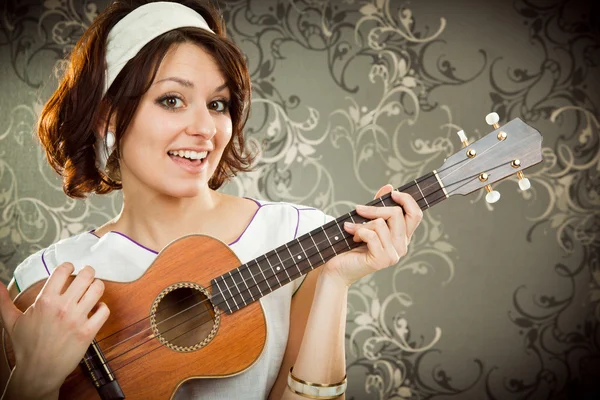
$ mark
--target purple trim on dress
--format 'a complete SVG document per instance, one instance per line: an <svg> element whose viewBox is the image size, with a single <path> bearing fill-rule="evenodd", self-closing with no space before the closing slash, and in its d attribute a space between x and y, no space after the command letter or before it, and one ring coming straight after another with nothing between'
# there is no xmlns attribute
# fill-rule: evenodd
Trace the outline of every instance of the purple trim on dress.
<svg viewBox="0 0 600 400"><path fill-rule="evenodd" d="M238 242L250 226L254 220L259 210L262 208L263 204L254 199L251 198L243 197L254 202L258 205L258 207L255 212L251 220L247 225L242 233L232 242L228 245L230 246ZM142 245L126 235L120 232L116 231L110 231L107 233L113 233L121 236L127 239L138 246L154 254L158 254L160 253L147 247ZM97 238L101 238L95 233L95 229L88 232L93 235Z"/></svg>
<svg viewBox="0 0 600 400"><path fill-rule="evenodd" d="M121 236L127 239L136 245L154 254L158 254L158 252L147 247L137 242L126 235L120 232L116 231L110 231L105 234L113 233ZM100 238L95 232L95 230L88 232L97 238L100 239Z"/></svg>
<svg viewBox="0 0 600 400"><path fill-rule="evenodd" d="M146 250L155 254L158 254L158 252L151 249L142 245L121 232L115 231L110 231L109 233L111 232L119 235L127 239L133 243Z"/></svg>
<svg viewBox="0 0 600 400"><path fill-rule="evenodd" d="M248 197L242 197L244 198L252 201L256 203L259 207L259 208L262 207L262 204L258 201L252 198Z"/></svg>
<svg viewBox="0 0 600 400"><path fill-rule="evenodd" d="M242 233L232 242L227 245L230 246L238 242L243 236L254 220L256 216L259 211L263 206L263 204L262 204L256 200L251 198L243 197L247 199L254 201L258 206L251 220L247 225Z"/></svg>
<svg viewBox="0 0 600 400"><path fill-rule="evenodd" d="M44 258L45 253L45 249L44 252L42 254L41 259L44 266L49 276L51 275Z"/></svg>
<svg viewBox="0 0 600 400"><path fill-rule="evenodd" d="M300 209L297 209L299 208L292 206L296 209L297 213L297 224L295 229L294 240L297 236L297 235L299 227L300 219Z"/></svg>

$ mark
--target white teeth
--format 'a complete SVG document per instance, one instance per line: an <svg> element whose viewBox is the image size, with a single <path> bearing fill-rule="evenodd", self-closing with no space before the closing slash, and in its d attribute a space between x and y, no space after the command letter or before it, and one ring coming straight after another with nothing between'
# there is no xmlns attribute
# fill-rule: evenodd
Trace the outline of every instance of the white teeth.
<svg viewBox="0 0 600 400"><path fill-rule="evenodd" d="M207 155L207 151L204 151L200 152L185 150L187 151L180 150L178 151L169 151L168 154L171 155L177 156L193 160L197 160L204 159Z"/></svg>

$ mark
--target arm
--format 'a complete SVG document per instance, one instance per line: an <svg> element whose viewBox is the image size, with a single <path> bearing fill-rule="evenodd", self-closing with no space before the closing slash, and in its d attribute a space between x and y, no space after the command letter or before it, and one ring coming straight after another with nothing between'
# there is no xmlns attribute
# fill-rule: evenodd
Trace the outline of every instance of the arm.
<svg viewBox="0 0 600 400"><path fill-rule="evenodd" d="M41 393L48 399L58 399L58 391L52 392L36 386L36 380L16 368L10 369L3 346L0 347L0 388L3 388L3 394L1 398L6 400L15 399L31 399L40 398L34 393ZM7 293L11 303L19 293L13 278L9 284L6 291L0 287L2 302L4 302ZM0 320L0 331L4 329L1 319Z"/></svg>
<svg viewBox="0 0 600 400"><path fill-rule="evenodd" d="M287 389L287 378L290 368L294 366L294 375L298 376L307 381L318 382L338 382L345 376L345 334L347 291L347 286L343 285L327 274L322 274L323 268L308 273L305 281L292 299L289 336L287 346L278 376L270 394L269 399L303 399L303 397L295 394Z"/></svg>
<svg viewBox="0 0 600 400"><path fill-rule="evenodd" d="M103 303L98 303L104 289L103 283L94 277L94 270L90 267L83 268L69 284L68 280L74 270L73 264L66 263L55 268L34 302L25 312L21 312L13 303L14 288L11 292L0 283L0 315L3 327L10 338L15 358L15 366L9 375L3 351L2 384L0 389L3 393L2 399L57 399L60 387L66 378L77 366L94 337L109 315L108 307Z"/></svg>
<svg viewBox="0 0 600 400"><path fill-rule="evenodd" d="M347 232L354 235L354 241L365 241L366 245L335 257L319 269L308 274L306 280L292 301L288 343L280 371L269 397L273 399L305 399L287 389L287 378L290 367L293 366L295 376L304 381L327 384L340 382L345 375L345 334L347 295L350 284L368 274L395 264L406 254L407 246L414 231L422 219L422 211L410 195L394 192L391 197L403 207L404 211L398 207L378 208L374 207L358 208L356 212L372 221L360 226L352 225L345 227ZM380 190L376 197L391 191L391 186L386 186Z"/></svg>

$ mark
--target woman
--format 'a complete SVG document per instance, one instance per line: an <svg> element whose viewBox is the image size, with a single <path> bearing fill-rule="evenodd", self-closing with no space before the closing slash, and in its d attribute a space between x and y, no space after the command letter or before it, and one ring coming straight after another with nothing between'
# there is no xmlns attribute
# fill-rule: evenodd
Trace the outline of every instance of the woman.
<svg viewBox="0 0 600 400"><path fill-rule="evenodd" d="M262 202L226 195L216 190L237 172L249 170L251 159L245 150L242 132L250 107L250 81L242 52L225 37L225 28L215 9L198 1L156 2L129 0L112 3L89 27L72 52L69 67L57 90L44 107L37 130L51 166L63 177L65 194L75 198L122 189L124 202L121 213L100 228L63 240L29 257L17 269L8 289L0 287L0 316L15 349L16 367L3 373L4 399L55 399L65 378L78 364L94 336L110 315L107 306L99 301L103 293L102 279L129 281L143 275L161 249L174 240L187 234L207 234L229 244L243 263L325 223L327 217L318 210L288 204ZM320 398L327 398L327 390L300 385L300 380L332 385L341 393L345 388L344 331L348 285L365 275L399 262L423 214L412 197L393 191L392 197L401 207L357 207L358 214L373 221L360 225L347 224L344 229L365 245L335 257L321 268L309 273L301 286L299 280L260 299L267 319L267 344L259 360L244 373L228 378L186 382L179 390L175 398L304 398L310 390ZM10 300L30 285L50 276L34 305L22 314ZM386 185L375 197L391 192L391 185ZM68 275L78 275L63 292Z"/></svg>

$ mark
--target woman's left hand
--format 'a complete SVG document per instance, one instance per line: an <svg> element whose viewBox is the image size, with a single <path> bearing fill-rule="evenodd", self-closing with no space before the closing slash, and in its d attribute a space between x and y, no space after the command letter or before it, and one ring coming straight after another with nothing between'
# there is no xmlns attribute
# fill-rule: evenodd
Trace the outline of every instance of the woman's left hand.
<svg viewBox="0 0 600 400"><path fill-rule="evenodd" d="M386 185L379 190L375 197L380 197L390 192L393 200L400 206L390 207L357 206L356 210L359 215L372 220L364 224L357 224L345 223L344 230L354 236L354 242L364 242L367 246L361 246L350 251L336 256L326 263L322 272L333 277L348 286L357 280L369 274L396 264L407 252L407 247L410 242L412 235L422 219L423 213L417 203L411 195L394 191L392 185Z"/></svg>

